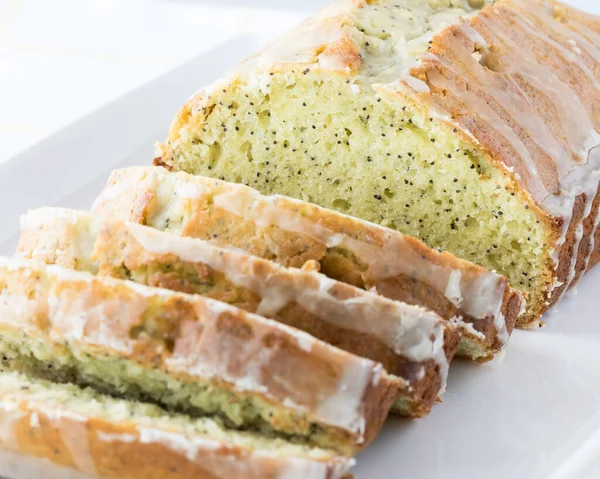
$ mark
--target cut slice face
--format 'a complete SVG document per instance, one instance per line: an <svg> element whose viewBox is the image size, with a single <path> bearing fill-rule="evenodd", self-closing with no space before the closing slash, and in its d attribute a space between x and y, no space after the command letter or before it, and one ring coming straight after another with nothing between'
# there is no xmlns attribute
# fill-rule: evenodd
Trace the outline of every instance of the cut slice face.
<svg viewBox="0 0 600 479"><path fill-rule="evenodd" d="M2 473L20 479L36 477L62 477L81 479L85 476L74 473L78 470L87 477L146 479L162 479L232 477L243 479L290 479L298 477L309 477L317 479L340 479L352 464L352 460L340 457L331 452L253 433L230 430L211 418L196 418L168 412L154 405L118 399L72 385L60 384L5 370L0 372L0 446L7 451L0 451Z"/></svg>

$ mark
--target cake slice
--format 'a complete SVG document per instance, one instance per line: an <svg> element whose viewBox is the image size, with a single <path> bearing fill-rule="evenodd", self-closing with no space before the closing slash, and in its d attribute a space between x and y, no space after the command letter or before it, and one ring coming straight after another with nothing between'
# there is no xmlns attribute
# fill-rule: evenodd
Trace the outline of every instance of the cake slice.
<svg viewBox="0 0 600 479"><path fill-rule="evenodd" d="M446 253L431 250L419 241L390 229L283 196L264 196L249 187L182 173L172 173L157 167L139 167L114 171L94 207L94 213L107 218L121 218L184 236L189 236L239 248L287 266L301 267L307 262L314 264L327 276L405 302L430 308L446 319L460 323L463 335L458 351L459 355L480 361L488 360L506 344L522 306L522 297L509 287L505 278Z"/></svg>
<svg viewBox="0 0 600 479"><path fill-rule="evenodd" d="M307 334L214 300L170 291L29 261L3 258L0 262L0 351L11 368L59 381L88 385L101 392L160 404L173 410L196 416L212 415L232 428L247 429L289 437L333 449L348 455L369 444L378 432L396 396L397 381L386 374L380 364L352 355L313 338Z"/></svg>
<svg viewBox="0 0 600 479"><path fill-rule="evenodd" d="M256 479L341 479L353 462L330 451L293 443L277 438L268 438L255 433L231 430L209 417L196 418L168 412L154 405L118 399L72 385L54 383L15 372L2 371L0 375L0 444L1 472L12 479L74 477L77 470L88 478L121 479L213 479L217 478ZM20 454L8 456L7 451Z"/></svg>
<svg viewBox="0 0 600 479"><path fill-rule="evenodd" d="M147 285L203 295L273 319L304 331L332 345L382 364L386 371L401 379L398 397L393 411L410 416L421 416L427 413L436 400L444 392L449 363L456 349L458 336L453 325L444 322L434 313L388 299L330 279L318 273L280 266L242 251L222 248L201 240L182 237L137 224L108 219L103 221L89 213L59 208L42 208L30 212L22 218L21 236L16 255L74 269L135 281Z"/></svg>
<svg viewBox="0 0 600 479"><path fill-rule="evenodd" d="M156 163L169 168L251 185L265 194L285 194L396 229L508 277L512 287L527 294L527 309L518 322L523 327L537 326L542 313L600 259L600 196L598 192L600 171L600 18L550 0L340 0L332 4L207 88L194 95L176 115L165 143L159 147Z"/></svg>

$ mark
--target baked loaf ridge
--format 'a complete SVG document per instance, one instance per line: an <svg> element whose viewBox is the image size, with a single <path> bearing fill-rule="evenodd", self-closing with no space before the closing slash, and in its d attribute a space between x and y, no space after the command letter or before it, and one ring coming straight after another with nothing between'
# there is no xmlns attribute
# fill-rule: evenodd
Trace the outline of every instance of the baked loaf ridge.
<svg viewBox="0 0 600 479"><path fill-rule="evenodd" d="M144 226L112 220L102 221L89 213L57 208L42 208L28 213L21 221L21 236L17 250L17 256L75 269L134 281L142 284L210 297L302 330L332 345L382 364L386 371L400 378L400 385L393 411L414 417L425 415L445 389L449 363L456 349L458 336L452 324L444 323L437 315L421 308L405 305L330 279L318 273L283 267L243 252L219 247L197 239L184 238Z"/></svg>
<svg viewBox="0 0 600 479"><path fill-rule="evenodd" d="M2 289L0 308L0 352L11 368L59 381L88 385L101 392L153 402L190 415L213 415L231 427L256 430L296 438L350 455L369 443L379 431L396 395L396 381L385 373L380 364L346 353L304 333L211 299L142 286L135 283L68 270L35 262L5 258L0 260L0 282Z"/></svg>
<svg viewBox="0 0 600 479"><path fill-rule="evenodd" d="M309 261L317 264L321 272L330 277L366 289L374 289L380 294L412 304L428 307L450 321L463 320L459 355L482 361L489 359L505 345L521 310L522 298L507 285L506 278L448 254L432 250L419 241L390 229L283 196L263 196L249 187L182 173L169 173L162 167L120 169L112 173L105 189L95 203L94 212L106 218L120 218L174 233L234 246L287 266L299 267Z"/></svg>
<svg viewBox="0 0 600 479"><path fill-rule="evenodd" d="M13 372L1 371L0 376L0 444L6 450L25 455L19 459L3 460L0 471L8 477L20 479L70 477L78 477L67 471L77 470L89 477L141 479L181 479L185 478L212 479L218 478L255 479L340 479L353 463L351 459L339 457L329 451L289 443L280 439L269 439L253 433L228 430L210 418L194 419L165 411L154 405L116 399L71 385L58 384ZM52 475L56 469L61 475Z"/></svg>
<svg viewBox="0 0 600 479"><path fill-rule="evenodd" d="M506 275L513 287L528 294L526 313L518 319L521 326L536 326L542 313L600 259L598 191L600 163L600 19L551 0L499 0L482 8L484 1L446 0L378 0L366 2L344 0L334 3L212 85L192 97L174 119L167 140L160 148L156 162L169 168L248 184L266 193L279 193L301 198L414 235L429 244Z"/></svg>

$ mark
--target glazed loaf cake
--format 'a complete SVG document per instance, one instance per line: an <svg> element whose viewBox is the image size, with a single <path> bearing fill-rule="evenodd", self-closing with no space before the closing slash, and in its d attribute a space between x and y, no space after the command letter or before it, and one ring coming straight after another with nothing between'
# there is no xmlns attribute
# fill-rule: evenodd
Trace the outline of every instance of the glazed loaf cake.
<svg viewBox="0 0 600 479"><path fill-rule="evenodd" d="M233 428L249 429L288 437L329 448L349 455L368 444L378 432L396 396L396 381L388 376L379 364L344 352L301 332L214 300L144 286L107 277L99 278L89 274L29 261L2 258L0 263L0 352L10 368L58 381L91 386L99 392L151 402L191 415L211 415Z"/></svg>
<svg viewBox="0 0 600 479"><path fill-rule="evenodd" d="M94 206L94 213L107 218L121 218L184 236L189 236L236 247L287 266L299 267L311 261L327 276L395 299L430 308L446 319L459 324L463 333L458 352L462 356L481 361L489 359L506 344L522 306L522 298L509 287L505 278L448 254L432 250L419 241L393 230L303 202L280 196L263 196L249 187L182 173L169 173L164 168L149 167L118 170L114 172Z"/></svg>
<svg viewBox="0 0 600 479"><path fill-rule="evenodd" d="M542 313L600 259L598 188L600 169L600 19L550 0L499 0L485 6L484 0L376 0L365 2L341 0L331 5L212 85L192 97L174 119L167 140L160 147L156 162L169 168L244 183L265 192L293 196L396 229L506 276L514 288L527 293L527 311L518 321L521 326L536 326Z"/></svg>
<svg viewBox="0 0 600 479"><path fill-rule="evenodd" d="M19 455L8 456L5 451L0 453L0 472L11 479L62 478L175 479L298 479L341 479L352 464L352 459L337 456L330 451L309 447L275 438L270 439L253 433L230 430L210 418L193 418L166 411L154 405L117 399L71 385L58 384L14 372L2 371L0 375L0 446Z"/></svg>
<svg viewBox="0 0 600 479"><path fill-rule="evenodd" d="M241 251L222 248L197 239L184 238L144 226L112 220L102 221L90 213L58 208L42 208L28 213L21 221L21 236L17 250L17 256L75 269L134 281L142 284L210 297L302 330L332 345L382 364L386 371L401 380L393 411L404 415L424 416L445 390L449 363L457 347L458 337L454 324L445 323L434 313L385 298L333 280L314 272L284 267Z"/></svg>

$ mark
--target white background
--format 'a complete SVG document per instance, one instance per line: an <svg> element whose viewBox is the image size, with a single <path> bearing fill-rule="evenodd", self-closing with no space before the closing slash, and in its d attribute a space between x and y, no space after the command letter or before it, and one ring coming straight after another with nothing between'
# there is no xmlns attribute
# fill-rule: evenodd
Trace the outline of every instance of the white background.
<svg viewBox="0 0 600 479"><path fill-rule="evenodd" d="M101 0L0 0L0 163L87 114L196 56L235 36L247 33L258 33L262 36L273 37L288 29L327 1L323 0ZM600 0L573 0L578 6L600 14ZM580 479L600 478L600 462L592 465Z"/></svg>

